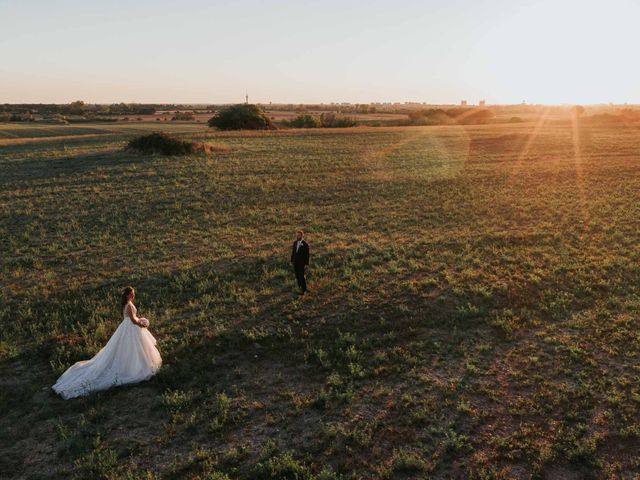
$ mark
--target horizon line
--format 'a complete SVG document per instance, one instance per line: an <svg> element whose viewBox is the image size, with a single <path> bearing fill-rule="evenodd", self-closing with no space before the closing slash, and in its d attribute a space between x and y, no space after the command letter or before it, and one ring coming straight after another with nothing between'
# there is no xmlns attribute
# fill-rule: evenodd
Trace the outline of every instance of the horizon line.
<svg viewBox="0 0 640 480"><path fill-rule="evenodd" d="M617 107L621 106L632 107L640 106L640 103L616 103L612 102L604 103L573 103L569 102L565 103L531 103L527 102L517 103L486 103L480 106L480 102L462 104L461 101L457 103L436 102L400 101L342 102L335 101L333 102L272 102L274 101L265 102L257 101L249 103L259 105L315 105L336 106L359 105L404 106L418 105L429 106L475 106L494 107L517 106L563 107L580 105L583 106L606 106ZM67 105L81 100L86 105L113 105L122 103L132 105L174 105L191 106L214 105L234 105L247 103L243 101L207 102L200 101L192 102L165 101L159 102L121 101L99 102L86 101L78 99L70 102L45 102L41 101L35 102L0 102L0 105Z"/></svg>

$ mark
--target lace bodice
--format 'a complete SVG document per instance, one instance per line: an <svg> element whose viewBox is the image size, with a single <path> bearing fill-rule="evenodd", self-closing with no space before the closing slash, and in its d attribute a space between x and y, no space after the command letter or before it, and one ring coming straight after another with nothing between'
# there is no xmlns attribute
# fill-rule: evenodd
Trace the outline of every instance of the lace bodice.
<svg viewBox="0 0 640 480"><path fill-rule="evenodd" d="M129 317L127 306L131 305L132 312L134 315L135 316L137 312L137 310L135 306L132 302L128 302L125 306L123 310L123 315L125 320L126 319L131 320L130 315Z"/></svg>

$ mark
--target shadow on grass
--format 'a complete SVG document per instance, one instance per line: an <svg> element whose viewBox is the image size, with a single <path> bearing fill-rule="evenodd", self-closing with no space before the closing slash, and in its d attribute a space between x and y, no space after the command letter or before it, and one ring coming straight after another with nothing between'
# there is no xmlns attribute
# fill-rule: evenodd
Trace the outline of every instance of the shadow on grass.
<svg viewBox="0 0 640 480"><path fill-rule="evenodd" d="M302 301L296 294L294 278L286 259L251 256L206 261L194 267L121 278L75 291L61 292L42 299L12 298L2 316L5 338L17 344L15 355L0 362L0 372L5 380L0 407L9 413L1 424L28 417L35 425L58 416L68 423L97 405L109 406L108 420L95 420L100 425L114 423L125 402L144 400L144 414L167 426L169 440L206 437L214 424L216 432L248 439L258 445L272 438L285 447L321 452L325 461L340 464L331 452L334 441L346 448L361 449L374 440L390 451L419 425L429 425L430 445L441 445L444 469L470 448L466 439L472 436L473 399L482 396L474 389L483 382L481 374L494 362L502 341L488 321L487 311L504 307L505 297L476 298L445 285L428 292L407 288L406 278L388 275L383 286L368 283L365 273L397 261L393 254L370 246L316 255L309 279L311 293ZM105 343L120 320L117 294L127 282L137 287L140 312L152 319L151 331L158 340L165 364L157 376L143 385L122 387L66 403L49 390L57 375L75 361L90 357ZM198 421L222 393L242 405L231 421L218 415L212 421ZM188 406L166 419L158 399L169 391L192 399ZM318 438L301 447L291 440L309 435L308 423L328 425ZM360 418L371 420L388 401L397 402L402 402L369 428ZM12 430L6 438L6 447L28 441L32 432ZM11 467L22 461L22 454L12 449ZM408 420L402 408L405 404L414 411ZM364 453L358 460L364 469L369 459ZM352 420L343 418L346 408L354 411ZM448 240L443 248L455 250L455 242ZM49 425L46 435L55 439L55 430ZM374 397L366 393L381 388ZM307 421L300 421L302 410Z"/></svg>
<svg viewBox="0 0 640 480"><path fill-rule="evenodd" d="M147 157L122 153L119 147L111 146L113 140L107 142L101 139L107 149L111 151L96 153L89 153L82 151L75 154L62 152L62 156L51 158L50 151L46 151L46 157L37 157L0 162L3 170L3 184L15 186L13 182L30 181L39 181L67 175L78 175L84 173L94 173L99 169L108 169L146 163L150 161L152 157ZM33 153L33 147L25 147L25 151ZM91 148L96 147L92 144Z"/></svg>

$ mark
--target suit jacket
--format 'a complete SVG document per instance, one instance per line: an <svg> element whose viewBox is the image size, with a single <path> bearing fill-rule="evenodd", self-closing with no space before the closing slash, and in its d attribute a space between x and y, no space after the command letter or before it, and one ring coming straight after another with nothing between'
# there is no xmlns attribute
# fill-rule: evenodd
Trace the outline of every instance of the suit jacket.
<svg viewBox="0 0 640 480"><path fill-rule="evenodd" d="M300 247L296 252L297 240L293 242L291 258L291 262L295 265L309 265L309 245L303 239Z"/></svg>

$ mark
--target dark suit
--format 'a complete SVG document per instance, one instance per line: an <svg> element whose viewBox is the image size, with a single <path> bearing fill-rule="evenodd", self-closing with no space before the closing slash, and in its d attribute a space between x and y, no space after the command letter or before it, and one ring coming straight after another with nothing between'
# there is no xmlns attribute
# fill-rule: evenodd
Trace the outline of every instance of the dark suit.
<svg viewBox="0 0 640 480"><path fill-rule="evenodd" d="M298 246L298 242L297 240L293 242L291 257L291 261L293 264L297 282L303 294L307 290L305 275L305 266L309 265L309 246L303 239L299 249Z"/></svg>

